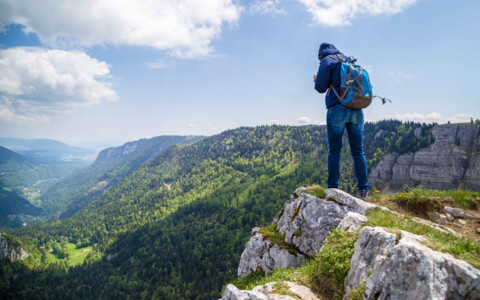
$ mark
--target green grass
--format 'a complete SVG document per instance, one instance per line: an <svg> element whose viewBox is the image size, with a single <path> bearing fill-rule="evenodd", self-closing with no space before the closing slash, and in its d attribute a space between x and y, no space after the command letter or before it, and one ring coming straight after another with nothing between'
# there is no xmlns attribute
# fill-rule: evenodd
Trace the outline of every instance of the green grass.
<svg viewBox="0 0 480 300"><path fill-rule="evenodd" d="M85 259L92 249L92 247L90 246L82 248L77 249L75 244L71 243L69 243L66 245L69 251L69 256L68 261L69 265L73 266L77 265L82 264Z"/></svg>
<svg viewBox="0 0 480 300"><path fill-rule="evenodd" d="M411 220L408 216L397 215L387 211L383 211L377 208L377 209L367 212L368 222L367 220L366 226L378 227L385 227L394 231L397 230L404 230L419 235L425 236L428 240L424 243L429 247L435 250L451 254L466 261L475 267L480 269L480 242L474 241L474 240L462 237L457 237L450 233L445 233L437 230L427 225L420 224Z"/></svg>
<svg viewBox="0 0 480 300"><path fill-rule="evenodd" d="M88 254L92 251L92 247L91 246L80 248L76 248L76 245L72 243L67 243L66 246L69 256L68 254L67 262L69 266L74 266L82 264L86 258ZM47 264L54 263L60 260L55 254L48 252L47 253L47 258L46 262Z"/></svg>
<svg viewBox="0 0 480 300"><path fill-rule="evenodd" d="M285 249L291 253L292 255L296 255L300 252L297 248L292 245L286 243L285 240L285 235L282 234L277 231L276 230L276 225L273 224L266 227L262 227L259 232L264 238L265 239L270 240L273 244L277 244L280 248Z"/></svg>
<svg viewBox="0 0 480 300"><path fill-rule="evenodd" d="M343 282L349 271L351 257L353 256L354 250L353 246L358 235L349 233L343 230L337 229L333 230L321 252L311 259L307 259L299 268L276 268L272 274L265 275L261 272L253 273L243 278L231 282L240 289L245 289L250 290L256 286L265 284L271 282L276 282L289 281L298 282L309 287L323 299L341 299L343 295Z"/></svg>
<svg viewBox="0 0 480 300"><path fill-rule="evenodd" d="M446 191L418 188L412 188L406 192L395 194L386 194L372 193L371 199L379 201L394 201L406 208L413 211L424 212L439 211L443 209L444 205L458 207L465 209L477 209L480 205L480 193L466 190L456 190Z"/></svg>
<svg viewBox="0 0 480 300"><path fill-rule="evenodd" d="M326 196L325 189L319 185L311 185L307 187L306 188L308 193L321 199L325 199Z"/></svg>

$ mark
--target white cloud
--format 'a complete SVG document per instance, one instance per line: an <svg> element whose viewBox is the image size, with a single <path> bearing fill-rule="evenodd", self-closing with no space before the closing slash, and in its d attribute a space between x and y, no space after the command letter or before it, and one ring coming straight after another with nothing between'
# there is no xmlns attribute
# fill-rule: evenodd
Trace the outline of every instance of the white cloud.
<svg viewBox="0 0 480 300"><path fill-rule="evenodd" d="M469 122L472 116L473 115L463 113L457 114L450 116L444 116L438 113L434 112L426 114L415 112L400 114L394 114L393 119L405 121L412 121L424 123L434 123L443 124L449 121L452 123Z"/></svg>
<svg viewBox="0 0 480 300"><path fill-rule="evenodd" d="M38 48L10 48L0 50L0 121L14 123L42 123L47 122L50 115L71 112L81 107L89 107L102 101L115 101L117 97L116 93L109 87L109 83L101 80L109 77L110 65L90 57L83 52L77 51L49 50Z"/></svg>
<svg viewBox="0 0 480 300"><path fill-rule="evenodd" d="M304 117L300 117L297 121L299 122L297 123L304 124L310 124L312 123L311 119L305 116Z"/></svg>
<svg viewBox="0 0 480 300"><path fill-rule="evenodd" d="M352 19L365 16L385 14L394 14L399 13L418 0L298 0L305 6L312 16L314 23L326 26L337 26L350 25Z"/></svg>
<svg viewBox="0 0 480 300"><path fill-rule="evenodd" d="M262 15L266 14L277 15L286 15L286 11L282 8L278 8L278 0L257 0L249 6L249 12L252 13L257 13Z"/></svg>
<svg viewBox="0 0 480 300"><path fill-rule="evenodd" d="M36 33L44 44L54 47L65 47L101 45L107 44L120 45L145 46L168 51L171 55L184 58L206 57L214 51L210 45L212 39L218 37L224 24L236 24L242 8L231 0L113 0L47 0L43 1L31 0L14 1L0 0L0 26L4 27L9 24L14 23L25 25L25 31Z"/></svg>

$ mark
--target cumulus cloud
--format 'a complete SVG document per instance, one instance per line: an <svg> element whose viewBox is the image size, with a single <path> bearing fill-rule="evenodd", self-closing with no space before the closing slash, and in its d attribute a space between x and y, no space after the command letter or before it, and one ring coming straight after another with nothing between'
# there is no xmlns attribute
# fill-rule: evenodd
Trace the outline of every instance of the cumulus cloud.
<svg viewBox="0 0 480 300"><path fill-rule="evenodd" d="M304 124L312 124L312 122L310 118L305 116L304 117L300 117L297 121L299 122L297 123Z"/></svg>
<svg viewBox="0 0 480 300"><path fill-rule="evenodd" d="M450 116L444 116L438 113L434 112L426 114L415 112L400 114L394 114L393 119L405 121L412 121L424 123L435 123L442 124L450 122L453 123L469 122L473 116L469 114L463 113L457 114Z"/></svg>
<svg viewBox="0 0 480 300"><path fill-rule="evenodd" d="M105 44L143 46L153 47L162 50L167 50L171 55L184 58L204 57L212 53L211 41L219 35L224 24L235 24L240 16L241 7L232 0L157 0L153 1L135 0L84 0L80 1L72 0L47 0L43 1L31 0L14 1L0 0L0 6L3 10L0 14L0 26L4 27L10 23L24 24L26 32L36 33L43 43L55 48L64 47L101 45Z"/></svg>
<svg viewBox="0 0 480 300"><path fill-rule="evenodd" d="M350 25L352 19L365 16L385 14L395 14L401 12L418 0L299 0L307 9L311 13L314 23L326 26L337 26Z"/></svg>
<svg viewBox="0 0 480 300"><path fill-rule="evenodd" d="M110 66L104 62L99 61L80 51L49 50L48 49L33 48L12 48L0 50L0 121L14 123L37 123L48 122L49 115L71 112L81 107L89 107L102 101L114 101L118 98L115 92L104 79L109 78Z"/></svg>
<svg viewBox="0 0 480 300"><path fill-rule="evenodd" d="M278 0L256 0L255 2L250 5L249 10L250 13L257 13L262 15L266 14L277 15L285 15L286 11L282 8L278 8Z"/></svg>

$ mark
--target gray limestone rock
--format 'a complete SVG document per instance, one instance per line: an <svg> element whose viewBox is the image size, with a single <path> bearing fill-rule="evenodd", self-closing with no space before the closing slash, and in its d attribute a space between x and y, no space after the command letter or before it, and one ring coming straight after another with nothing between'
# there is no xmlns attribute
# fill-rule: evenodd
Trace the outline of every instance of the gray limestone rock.
<svg viewBox="0 0 480 300"><path fill-rule="evenodd" d="M448 222L453 222L455 220L454 215L453 217L450 213L446 212L445 214L447 218Z"/></svg>
<svg viewBox="0 0 480 300"><path fill-rule="evenodd" d="M266 274L270 274L274 268L283 267L298 267L305 260L305 256L300 253L291 254L288 250L282 248L278 245L273 243L269 240L264 239L261 233L257 231L250 239L242 253L237 273L238 277L243 277L253 272L262 271Z"/></svg>
<svg viewBox="0 0 480 300"><path fill-rule="evenodd" d="M472 124L450 124L436 126L432 130L433 144L414 153L408 153L399 156L395 153L389 154L369 173L369 183L374 187L378 185L395 189L399 189L406 185L421 185L426 188L436 188L440 189L457 188L464 184L468 189L480 190L480 126Z"/></svg>
<svg viewBox="0 0 480 300"><path fill-rule="evenodd" d="M414 153L405 153L407 154L400 155L397 160L395 164L392 168L392 177L390 183L390 187L394 188L398 188L410 183L411 179L410 170L413 164L414 159L415 155Z"/></svg>
<svg viewBox="0 0 480 300"><path fill-rule="evenodd" d="M397 161L398 157L399 157L398 153L388 153L384 158L384 159L373 168L370 173L368 179L369 182L373 187L382 189L385 188L389 188L390 182L392 178L393 174L393 167Z"/></svg>
<svg viewBox="0 0 480 300"><path fill-rule="evenodd" d="M0 261L5 259L9 259L12 261L18 259L23 260L27 258L30 254L26 251L20 246L16 246L10 245L8 244L7 237L0 232Z"/></svg>
<svg viewBox="0 0 480 300"><path fill-rule="evenodd" d="M342 229L346 230L350 232L355 232L359 230L367 221L367 217L363 215L353 212L348 212L344 217L343 219L337 227L338 229Z"/></svg>
<svg viewBox="0 0 480 300"><path fill-rule="evenodd" d="M248 300L252 299L261 300L268 300L268 297L264 294L256 292L245 290L240 290L235 286L231 284L228 284L222 296L221 300Z"/></svg>
<svg viewBox="0 0 480 300"><path fill-rule="evenodd" d="M278 222L277 229L280 233L285 234L285 242L294 246L302 253L312 256L320 250L331 231L338 226L348 211L364 214L366 210L376 206L363 201L336 189L326 189L327 197L333 201L324 200L308 194L304 193L294 201L286 203L283 209L283 213Z"/></svg>
<svg viewBox="0 0 480 300"><path fill-rule="evenodd" d="M293 282L285 281L280 283L274 282L267 283L267 284L254 287L252 290L240 290L232 284L228 284L222 296L221 300L247 300L245 299L260 300L320 300L316 296L310 289L306 287ZM291 294L295 295L295 298L287 295L282 295L275 292L281 287L288 289Z"/></svg>
<svg viewBox="0 0 480 300"><path fill-rule="evenodd" d="M332 200L337 203L348 207L355 211L360 213L365 214L366 211L371 210L379 206L365 201L364 201L338 189L330 188L325 190L327 200Z"/></svg>
<svg viewBox="0 0 480 300"><path fill-rule="evenodd" d="M357 266L373 265L366 262L374 259L358 259L364 257L370 258L376 252L370 245L379 234L380 229L366 227L360 232L359 239L355 245L355 253L352 259L350 272L344 284L349 292L358 286L362 281L367 280L363 298L367 299L480 299L480 271L463 261L459 260L448 254L435 251L421 244L422 237L402 231L400 239L396 245L391 243L378 247L381 251L381 255L376 255L370 276L367 278L368 273L357 271ZM383 236L388 237L388 233L382 232Z"/></svg>
<svg viewBox="0 0 480 300"><path fill-rule="evenodd" d="M327 189L326 192L328 200L318 198L302 191L304 189L297 189L295 193L299 196L291 195L285 203L282 210L274 220L278 232L285 235L284 243L292 246L288 250L267 240L263 237L260 228L253 228L252 235L242 254L238 269L238 276L243 277L255 271L262 271L268 274L278 267L297 267L302 263L306 256L312 256L320 250L331 231L338 226L349 212L354 214L350 214L343 224L345 229L356 230L367 221L364 216L366 211L377 207L376 205L363 201L337 189Z"/></svg>
<svg viewBox="0 0 480 300"><path fill-rule="evenodd" d="M429 212L428 214L429 218L431 221L439 224L446 225L448 224L448 220L446 215L440 213L434 212Z"/></svg>
<svg viewBox="0 0 480 300"><path fill-rule="evenodd" d="M345 281L345 290L346 294L345 299L348 299L348 294L359 285L362 281L366 279L367 275L373 268L375 264L384 259L387 254L389 249L395 246L397 235L386 232L384 229L377 227L373 228L367 226L362 229L359 234L358 239L354 246L355 250L354 254L351 260L350 269Z"/></svg>
<svg viewBox="0 0 480 300"><path fill-rule="evenodd" d="M444 208L445 212L446 212L457 218L461 218L465 217L465 211L461 209L457 208L454 208L446 206Z"/></svg>

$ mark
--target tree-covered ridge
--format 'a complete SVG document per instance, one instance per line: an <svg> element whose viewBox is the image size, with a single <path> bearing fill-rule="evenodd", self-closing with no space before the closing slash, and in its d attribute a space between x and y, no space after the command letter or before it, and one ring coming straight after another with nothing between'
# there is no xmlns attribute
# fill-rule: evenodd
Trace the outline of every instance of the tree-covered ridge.
<svg viewBox="0 0 480 300"><path fill-rule="evenodd" d="M104 193L106 189L116 184L123 179L126 175L167 149L174 144L189 144L194 143L204 137L196 136L161 136L148 139L143 139L135 142L131 142L119 147L102 150L94 163L87 167L75 171L69 176L48 190L42 197L43 202L42 205L47 211L48 218L57 217L67 217L72 215L80 209L97 198ZM124 149L129 146L134 149Z"/></svg>
<svg viewBox="0 0 480 300"><path fill-rule="evenodd" d="M117 298L206 299L218 298L222 285L235 277L239 258L252 227L268 224L281 207L288 194L299 186L314 183L325 183L327 175L327 160L328 146L325 126L300 127L280 126L262 126L254 128L241 128L224 132L188 146L173 146L146 165L129 174L118 184L70 218L36 224L11 232L22 240L40 247L63 240L82 246L93 245L93 253L86 264L63 271L61 261L40 271L32 271L19 265L3 267L4 274L15 271L19 276L12 280L9 290L2 290L2 295L38 297L101 298ZM366 125L366 138L382 130L387 134L398 131L398 127L405 126L409 130L421 124L404 124L393 120ZM341 189L352 191L355 186L348 147L343 148ZM373 139L365 145L367 153L375 153L378 149L387 153L394 143L394 139L379 146ZM39 258L43 255L39 249Z"/></svg>

